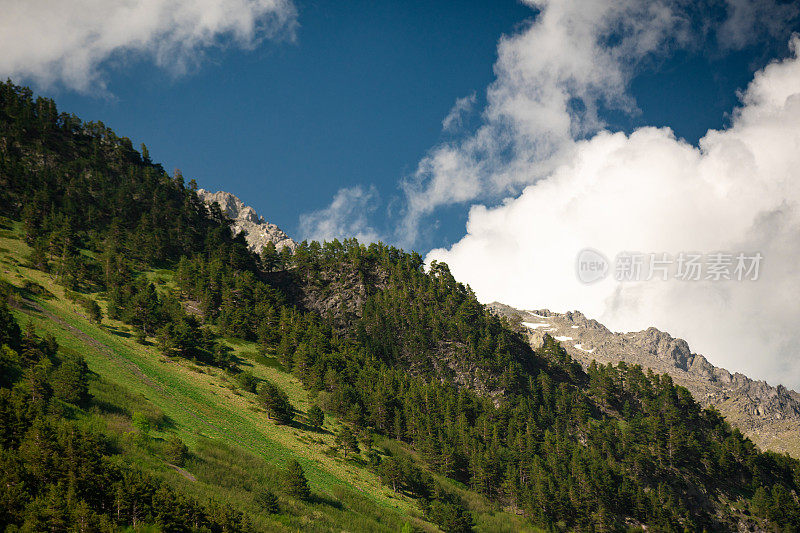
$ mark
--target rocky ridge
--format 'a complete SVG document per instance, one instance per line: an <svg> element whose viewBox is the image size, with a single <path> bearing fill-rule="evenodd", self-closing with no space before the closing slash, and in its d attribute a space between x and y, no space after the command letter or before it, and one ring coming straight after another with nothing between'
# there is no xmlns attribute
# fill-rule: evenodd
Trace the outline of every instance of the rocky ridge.
<svg viewBox="0 0 800 533"><path fill-rule="evenodd" d="M642 331L625 333L612 332L602 324L576 311L562 314L545 310L529 311L519 310L496 302L487 305L493 312L506 317L528 336L529 341L534 348L540 346L545 334L549 334L561 343L570 355L585 367L593 360L605 364L623 361L629 364L638 364L655 372L669 374L677 384L686 387L703 406L714 406L734 425L761 447L782 453L787 452L796 457L800 457L800 394L781 385L775 386L714 366L703 356L692 352L686 341L652 327Z"/></svg>
<svg viewBox="0 0 800 533"><path fill-rule="evenodd" d="M234 234L243 232L249 248L258 254L271 241L278 251L287 246L292 252L298 244L278 227L265 221L263 217L259 216L253 208L244 204L238 197L228 192L220 191L213 193L203 189L198 189L197 194L202 201L209 205L217 203L222 211L231 221L231 229Z"/></svg>

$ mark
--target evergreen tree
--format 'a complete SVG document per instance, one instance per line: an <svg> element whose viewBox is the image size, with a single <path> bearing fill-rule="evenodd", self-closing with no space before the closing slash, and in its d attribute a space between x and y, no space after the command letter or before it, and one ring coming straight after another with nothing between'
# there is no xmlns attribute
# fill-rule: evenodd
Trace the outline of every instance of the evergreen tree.
<svg viewBox="0 0 800 533"><path fill-rule="evenodd" d="M95 300L90 298L85 298L82 303L87 314L87 318L94 324L100 324L102 320L102 311L99 305Z"/></svg>
<svg viewBox="0 0 800 533"><path fill-rule="evenodd" d="M277 496L272 491L264 489L257 489L254 498L255 503L264 511L270 514L276 514L280 512L279 502Z"/></svg>
<svg viewBox="0 0 800 533"><path fill-rule="evenodd" d="M6 301L7 296L0 291L0 346L5 345L15 349L20 346L21 336L21 330L11 314Z"/></svg>
<svg viewBox="0 0 800 533"><path fill-rule="evenodd" d="M309 500L311 496L310 489L303 469L297 460L292 460L289 464L285 474L285 486L288 493L297 498L303 500Z"/></svg>
<svg viewBox="0 0 800 533"><path fill-rule="evenodd" d="M164 449L164 453L167 461L177 466L184 466L185 462L189 455L189 451L187 446L181 439L174 435L165 442Z"/></svg>
<svg viewBox="0 0 800 533"><path fill-rule="evenodd" d="M348 453L359 453L359 448L358 443L355 435L349 427L344 426L336 437L336 443L339 449L343 450L345 458L347 457Z"/></svg>
<svg viewBox="0 0 800 533"><path fill-rule="evenodd" d="M285 392L272 382L265 380L261 385L259 389L259 399L261 403L267 411L269 418L274 420L279 424L291 424L295 412Z"/></svg>
<svg viewBox="0 0 800 533"><path fill-rule="evenodd" d="M324 422L324 412L318 405L314 404L309 409L307 413L307 421L310 426L314 428L318 429L322 427Z"/></svg>
<svg viewBox="0 0 800 533"><path fill-rule="evenodd" d="M88 367L84 359L79 356L74 356L63 361L57 370L53 372L51 381L54 394L60 400L77 405L81 406L86 404L90 397L88 383Z"/></svg>
<svg viewBox="0 0 800 533"><path fill-rule="evenodd" d="M260 256L262 267L266 271L270 272L278 268L281 258L273 242L269 241L263 248Z"/></svg>

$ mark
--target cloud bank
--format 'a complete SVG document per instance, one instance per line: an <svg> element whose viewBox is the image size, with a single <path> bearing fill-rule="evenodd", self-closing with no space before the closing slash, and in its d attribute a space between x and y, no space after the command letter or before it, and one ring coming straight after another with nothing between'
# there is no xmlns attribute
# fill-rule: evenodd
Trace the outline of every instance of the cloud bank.
<svg viewBox="0 0 800 533"><path fill-rule="evenodd" d="M415 174L401 184L406 198L405 220L397 239L408 244L416 242L421 219L441 206L512 193L550 172L574 151L575 140L597 132L604 124L597 113L601 109L635 111L635 104L626 92L628 83L637 65L647 58L688 42L691 33L689 19L666 1L604 0L578 0L568 1L527 0L528 4L540 12L524 31L500 39L495 67L496 80L487 90L484 123L475 134L458 142L438 145L420 162Z"/></svg>
<svg viewBox="0 0 800 533"><path fill-rule="evenodd" d="M616 329L626 331L653 325L687 339L694 350L707 356L713 363L796 388L800 387L800 277L797 272L800 261L800 58L800 37L794 36L789 44L793 55L758 72L744 93L727 129L708 131L696 147L676 138L669 128L640 128L629 135L604 131L573 143L570 152L548 174L496 208L471 207L466 236L451 248L431 251L427 259L447 262L457 277L470 283L482 301L498 300L524 308L578 309ZM611 258L623 251L666 253L731 251L761 252L764 258L759 281L649 281L622 283L609 278L589 286L579 282L574 271L576 255L584 247L593 247ZM537 176L542 172L537 161L520 161L517 167Z"/></svg>
<svg viewBox="0 0 800 533"><path fill-rule="evenodd" d="M159 66L180 74L193 66L208 47L223 44L233 44L243 47L253 46L265 38L292 37L296 22L296 11L290 0L81 0L67 2L47 0L0 0L0 76L37 83L43 87L58 83L83 92L102 92L106 89L101 68L110 62L133 56L151 58Z"/></svg>

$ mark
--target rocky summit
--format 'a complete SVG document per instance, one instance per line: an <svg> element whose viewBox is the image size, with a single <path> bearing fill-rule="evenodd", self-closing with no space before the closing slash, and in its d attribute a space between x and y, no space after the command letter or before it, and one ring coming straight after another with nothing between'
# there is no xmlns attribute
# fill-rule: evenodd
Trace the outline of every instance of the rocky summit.
<svg viewBox="0 0 800 533"><path fill-rule="evenodd" d="M652 327L642 331L623 333L612 332L602 324L576 311L561 314L547 310L525 311L495 302L487 306L495 313L506 317L527 335L532 346L536 348L542 344L545 335L549 335L559 341L569 354L586 368L594 360L602 364L625 362L670 375L676 383L688 389L699 403L705 406L713 406L761 448L800 457L800 394L781 385L774 386L712 365L704 356L693 353L686 341Z"/></svg>
<svg viewBox="0 0 800 533"><path fill-rule="evenodd" d="M277 250L287 247L294 252L297 243L292 239L276 225L267 222L251 207L244 204L237 196L225 191L211 192L200 188L197 192L199 198L209 205L217 203L222 211L231 221L231 230L234 234L243 233L249 248L258 254L270 241L274 244Z"/></svg>

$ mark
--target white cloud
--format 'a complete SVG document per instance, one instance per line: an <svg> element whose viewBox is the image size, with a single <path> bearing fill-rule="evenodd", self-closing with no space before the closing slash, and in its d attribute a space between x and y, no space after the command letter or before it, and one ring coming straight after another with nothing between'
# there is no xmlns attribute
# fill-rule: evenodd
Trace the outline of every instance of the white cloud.
<svg viewBox="0 0 800 533"><path fill-rule="evenodd" d="M159 66L180 73L194 65L205 48L230 42L245 47L253 46L263 38L292 37L295 25L296 11L290 0L76 0L67 2L55 0L0 0L0 76L13 78L19 81L33 81L43 86L60 83L70 88L86 92L101 92L105 90L103 68L109 61L130 57L150 57Z"/></svg>
<svg viewBox="0 0 800 533"><path fill-rule="evenodd" d="M641 128L630 134L603 132L575 142L570 154L543 179L527 187L522 194L491 210L477 205L471 209L465 237L449 249L433 250L426 259L447 261L456 277L470 283L482 301L497 300L524 308L579 309L620 331L655 326L687 339L694 350L707 356L713 363L757 377L800 388L800 278L797 273L800 256L800 61L797 57L800 37L791 39L792 57L757 72L727 130L709 130L696 147L676 138L668 128ZM757 251L765 256L758 282L686 282L678 280L619 283L610 278L592 285L581 284L574 273L577 252L590 246L613 258L618 252ZM519 167L537 177L541 171L537 161L521 161ZM471 174L464 179L471 187Z"/></svg>
<svg viewBox="0 0 800 533"><path fill-rule="evenodd" d="M397 239L408 244L416 242L420 220L440 206L483 198L494 198L518 191L519 187L533 182L550 172L574 150L574 140L598 131L604 125L597 114L600 107L634 111L636 106L626 92L634 67L647 57L662 53L675 43L682 44L689 40L688 20L666 0L642 2L635 0L528 0L528 4L539 11L533 22L520 33L501 38L495 70L497 79L488 89L484 125L473 135L459 142L437 146L421 161L414 175L402 183L406 199L405 219Z"/></svg>
<svg viewBox="0 0 800 533"><path fill-rule="evenodd" d="M341 239L355 237L361 242L367 243L379 241L378 232L370 226L368 221L370 213L375 211L379 198L377 189L373 186L366 190L360 186L356 186L348 188L342 188L337 192L329 206L323 209L301 215L300 220L300 232L306 240L330 241L336 238Z"/></svg>
<svg viewBox="0 0 800 533"><path fill-rule="evenodd" d="M405 198L404 220L397 231L397 240L408 246L418 243L420 223L439 207L473 201L493 201L519 193L522 188L551 173L560 164L570 159L576 140L593 135L606 127L601 117L603 110L639 111L626 89L640 67L679 48L705 46L712 55L724 50L739 49L770 39L786 42L800 15L800 3L775 0L712 0L701 2L678 0L522 0L539 13L523 31L501 38L495 68L496 80L487 90L483 124L473 136L435 146L420 162L415 172L401 183Z"/></svg>
<svg viewBox="0 0 800 533"><path fill-rule="evenodd" d="M444 131L452 131L458 129L462 124L463 116L471 111L476 102L476 93L473 93L466 97L458 98L446 117L442 122L442 127Z"/></svg>
<svg viewBox="0 0 800 533"><path fill-rule="evenodd" d="M800 15L800 6L795 2L785 2L778 0L726 0L727 17L717 32L718 40L723 47L735 49L740 49L755 42L764 36L774 39L784 40L787 36L788 26L787 21L797 20Z"/></svg>

